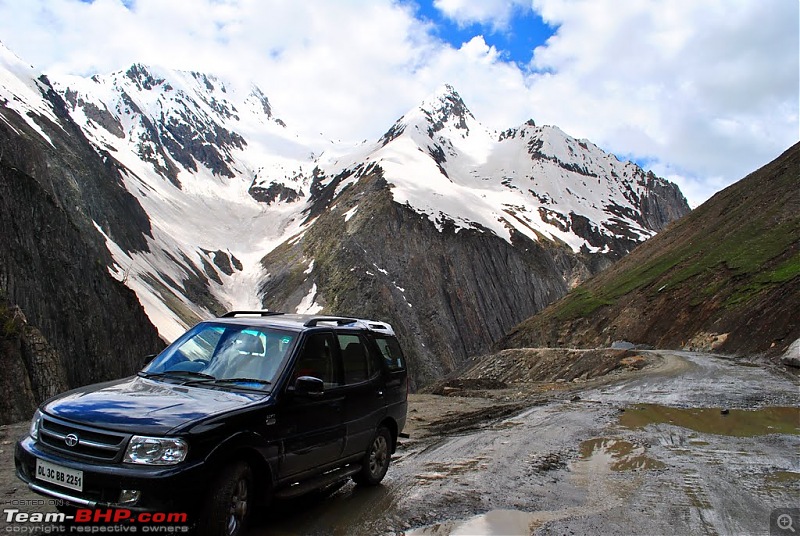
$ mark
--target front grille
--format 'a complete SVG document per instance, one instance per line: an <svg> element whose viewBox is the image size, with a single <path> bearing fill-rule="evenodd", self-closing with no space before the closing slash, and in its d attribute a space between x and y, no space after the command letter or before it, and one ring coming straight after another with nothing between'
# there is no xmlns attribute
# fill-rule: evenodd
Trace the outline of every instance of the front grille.
<svg viewBox="0 0 800 536"><path fill-rule="evenodd" d="M97 461L118 461L130 435L107 431L81 425L77 425L56 419L49 416L43 416L39 434L40 442L50 448L73 457ZM77 437L77 443L68 440L75 438L71 436Z"/></svg>

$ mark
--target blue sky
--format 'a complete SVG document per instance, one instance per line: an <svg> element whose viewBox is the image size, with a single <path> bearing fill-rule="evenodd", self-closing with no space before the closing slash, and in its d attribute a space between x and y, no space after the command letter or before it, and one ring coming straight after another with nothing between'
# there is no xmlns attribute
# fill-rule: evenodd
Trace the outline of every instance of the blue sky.
<svg viewBox="0 0 800 536"><path fill-rule="evenodd" d="M508 21L499 27L490 22L459 22L449 17L435 6L433 0L422 0L416 4L419 18L433 22L434 27L433 34L445 41L456 49L477 35L482 35L488 46L493 46L500 51L504 59L516 63L520 68L527 69L533 57L533 52L536 47L544 45L548 38L554 34L557 29L544 22L531 6L516 6L512 8Z"/></svg>
<svg viewBox="0 0 800 536"><path fill-rule="evenodd" d="M379 137L393 122L447 82L456 88L476 118L490 129L505 130L529 120L557 126L574 137L588 139L605 150L635 161L678 184L693 206L778 156L800 138L800 4L795 0L309 0L0 0L0 41L27 62L47 73L85 76L123 70L134 62L214 74L236 83L259 85L283 120L302 133L355 142Z"/></svg>

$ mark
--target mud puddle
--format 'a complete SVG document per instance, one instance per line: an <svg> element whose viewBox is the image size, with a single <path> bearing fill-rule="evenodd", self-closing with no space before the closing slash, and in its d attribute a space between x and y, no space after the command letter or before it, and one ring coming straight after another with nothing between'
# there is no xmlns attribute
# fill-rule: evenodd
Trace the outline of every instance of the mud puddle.
<svg viewBox="0 0 800 536"><path fill-rule="evenodd" d="M800 408L792 407L767 407L755 410L708 408L679 408L653 404L640 404L626 409L620 418L620 425L630 429L640 429L653 424L668 424L702 433L735 437L753 437L774 434L800 435Z"/></svg>
<svg viewBox="0 0 800 536"><path fill-rule="evenodd" d="M479 535L491 536L524 535L531 534L531 529L538 519L537 514L514 510L493 510L481 515L478 515L463 521L451 521L420 528L406 532L406 536L456 536Z"/></svg>
<svg viewBox="0 0 800 536"><path fill-rule="evenodd" d="M630 471L664 469L667 465L657 460L647 456L645 446L637 445L622 439L604 438L595 438L582 442L580 446L580 460L574 463L583 464L588 464L594 467L601 465L606 466L613 471Z"/></svg>

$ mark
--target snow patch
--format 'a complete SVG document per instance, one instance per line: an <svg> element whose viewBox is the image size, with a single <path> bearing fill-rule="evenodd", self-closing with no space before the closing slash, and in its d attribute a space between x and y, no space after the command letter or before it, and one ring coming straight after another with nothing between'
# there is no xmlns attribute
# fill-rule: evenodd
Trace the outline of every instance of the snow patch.
<svg viewBox="0 0 800 536"><path fill-rule="evenodd" d="M345 222L349 221L356 213L357 212L359 207L358 206L358 205L344 213L344 218Z"/></svg>
<svg viewBox="0 0 800 536"><path fill-rule="evenodd" d="M312 315L317 314L322 311L323 307L316 303L317 289L317 285L313 284L309 292L301 301L296 310L296 314L310 314Z"/></svg>
<svg viewBox="0 0 800 536"><path fill-rule="evenodd" d="M50 102L45 99L44 95L49 89L39 78L43 76L41 72L26 64L0 42L0 105L14 111L51 146L55 147L51 139L44 131L39 123L44 119L63 130Z"/></svg>

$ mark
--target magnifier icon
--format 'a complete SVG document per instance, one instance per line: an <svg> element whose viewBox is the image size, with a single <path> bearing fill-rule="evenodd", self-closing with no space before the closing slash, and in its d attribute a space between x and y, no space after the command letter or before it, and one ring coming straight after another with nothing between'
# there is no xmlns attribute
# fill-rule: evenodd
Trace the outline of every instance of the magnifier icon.
<svg viewBox="0 0 800 536"><path fill-rule="evenodd" d="M796 532L793 526L793 519L791 515L787 514L781 514L777 519L777 526L782 530L788 530L794 533Z"/></svg>

